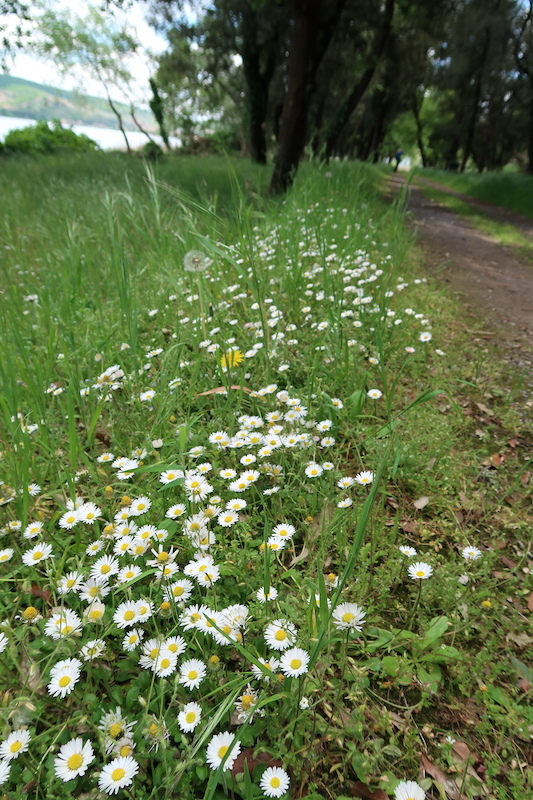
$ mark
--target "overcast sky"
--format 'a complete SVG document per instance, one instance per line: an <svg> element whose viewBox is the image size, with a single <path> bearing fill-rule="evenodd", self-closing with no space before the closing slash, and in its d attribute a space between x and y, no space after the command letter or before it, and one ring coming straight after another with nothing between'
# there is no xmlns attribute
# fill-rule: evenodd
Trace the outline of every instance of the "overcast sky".
<svg viewBox="0 0 533 800"><path fill-rule="evenodd" d="M146 3L133 0L125 12L116 12L115 17L119 23L127 23L128 27L142 45L143 51L134 56L129 64L135 80L134 95L139 103L143 103L149 95L148 80L153 71L150 67L150 53L159 54L166 48L166 40L149 26L146 20ZM53 63L38 59L31 55L19 53L8 64L7 72L14 76L65 89L81 91L86 94L105 97L105 93L101 84L88 78L81 70L75 69L64 76ZM68 9L83 16L91 4L80 0L55 0L54 7L61 9ZM111 91L111 95L117 100L126 99L118 93Z"/></svg>

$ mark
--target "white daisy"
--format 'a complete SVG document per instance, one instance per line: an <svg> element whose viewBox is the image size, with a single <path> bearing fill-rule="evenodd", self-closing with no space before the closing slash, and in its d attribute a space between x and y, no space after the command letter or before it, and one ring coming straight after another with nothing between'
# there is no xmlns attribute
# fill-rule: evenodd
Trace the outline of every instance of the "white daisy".
<svg viewBox="0 0 533 800"><path fill-rule="evenodd" d="M134 777L137 774L139 767L136 761L130 756L120 757L114 759L103 768L99 776L98 783L100 790L104 791L108 794L116 794L122 788L131 785Z"/></svg>
<svg viewBox="0 0 533 800"><path fill-rule="evenodd" d="M418 580L425 579L429 578L433 573L433 568L428 564L424 562L416 562L409 566L408 569L409 576L414 580Z"/></svg>
<svg viewBox="0 0 533 800"><path fill-rule="evenodd" d="M289 677L297 677L303 674L307 673L310 658L308 653L304 650L300 648L292 648L284 651L279 660L279 665L282 672Z"/></svg>
<svg viewBox="0 0 533 800"><path fill-rule="evenodd" d="M179 712L177 717L180 730L185 733L192 732L201 721L202 713L201 707L198 703L190 702L185 705L182 711Z"/></svg>
<svg viewBox="0 0 533 800"><path fill-rule="evenodd" d="M28 744L31 738L29 731L23 729L19 729L9 734L9 735L0 745L0 758L8 760L8 761L17 757L28 750Z"/></svg>
<svg viewBox="0 0 533 800"><path fill-rule="evenodd" d="M22 561L26 566L31 566L49 558L53 558L52 549L52 544L38 543L32 548L24 553L22 557Z"/></svg>
<svg viewBox="0 0 533 800"><path fill-rule="evenodd" d="M223 771L230 770L241 749L241 745L234 735L229 732L224 732L214 735L206 748L206 760L211 769L215 770L222 766Z"/></svg>
<svg viewBox="0 0 533 800"><path fill-rule="evenodd" d="M50 681L48 685L49 694L55 697L60 696L62 698L71 693L80 676L82 662L75 658L62 660L52 667L50 674Z"/></svg>
<svg viewBox="0 0 533 800"><path fill-rule="evenodd" d="M338 630L355 630L360 631L366 614L356 603L343 603L336 606L332 614L333 623Z"/></svg>
<svg viewBox="0 0 533 800"><path fill-rule="evenodd" d="M10 772L10 765L8 760L2 759L0 761L0 785L4 784L8 780Z"/></svg>
<svg viewBox="0 0 533 800"><path fill-rule="evenodd" d="M288 791L290 783L290 779L286 771L278 767L268 767L264 772L260 780L260 788L267 797L279 798Z"/></svg>
<svg viewBox="0 0 533 800"><path fill-rule="evenodd" d="M197 659L191 659L182 663L180 667L180 675L179 682L189 689L197 688L200 684L205 676L206 672L206 667L204 663Z"/></svg>
<svg viewBox="0 0 533 800"><path fill-rule="evenodd" d="M122 642L123 647L126 651L130 652L134 650L138 647L142 640L144 633L141 629L133 629L126 634Z"/></svg>
<svg viewBox="0 0 533 800"><path fill-rule="evenodd" d="M279 650L284 650L291 646L295 641L297 632L295 627L292 623L285 619L277 619L268 625L264 633L264 639L269 648Z"/></svg>
<svg viewBox="0 0 533 800"><path fill-rule="evenodd" d="M480 558L482 554L480 550L476 547L472 546L466 546L462 551L462 556L466 561L471 560L476 560Z"/></svg>
<svg viewBox="0 0 533 800"><path fill-rule="evenodd" d="M364 471L359 473L355 477L355 481L361 485L367 485L373 482L374 478L374 473L371 471Z"/></svg>
<svg viewBox="0 0 533 800"><path fill-rule="evenodd" d="M408 557L414 557L418 555L417 550L414 548L409 546L403 545L399 547L399 551L404 555Z"/></svg>
<svg viewBox="0 0 533 800"><path fill-rule="evenodd" d="M58 754L54 759L54 771L56 776L61 780L66 782L74 779L78 776L84 775L89 765L94 759L94 753L92 745L90 741L85 742L80 738L76 738L61 746Z"/></svg>
<svg viewBox="0 0 533 800"><path fill-rule="evenodd" d="M395 800L424 800L426 793L419 784L413 781L400 782L395 789L394 794Z"/></svg>

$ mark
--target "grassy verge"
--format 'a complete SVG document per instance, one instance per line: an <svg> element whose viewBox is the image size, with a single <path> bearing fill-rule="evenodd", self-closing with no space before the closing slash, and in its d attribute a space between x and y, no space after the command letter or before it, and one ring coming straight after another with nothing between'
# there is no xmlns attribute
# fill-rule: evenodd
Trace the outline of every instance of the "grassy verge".
<svg viewBox="0 0 533 800"><path fill-rule="evenodd" d="M500 244L516 251L517 255L533 265L533 240L519 231L515 226L497 222L481 211L460 199L421 182L417 186L425 196L436 201L457 214L467 219L472 226L491 236Z"/></svg>
<svg viewBox="0 0 533 800"><path fill-rule="evenodd" d="M527 217L533 218L533 177L522 173L505 172L471 173L452 173L441 170L430 169L418 170L419 175L432 181L439 183L483 201L515 211Z"/></svg>
<svg viewBox="0 0 533 800"><path fill-rule="evenodd" d="M0 645L3 686L0 778L8 798L93 797L116 790L139 799L285 796L309 798L391 797L402 780L416 780L435 797L445 789L458 797L524 798L533 784L528 755L533 723L528 635L531 441L522 418L522 376L504 365L485 336L466 326L453 301L425 280L399 207L380 203L375 170L359 163L303 168L288 198L267 203L254 192L265 173L219 161L189 160L158 165L156 175L105 156L99 161L12 162L3 195L1 379L2 458Z"/></svg>

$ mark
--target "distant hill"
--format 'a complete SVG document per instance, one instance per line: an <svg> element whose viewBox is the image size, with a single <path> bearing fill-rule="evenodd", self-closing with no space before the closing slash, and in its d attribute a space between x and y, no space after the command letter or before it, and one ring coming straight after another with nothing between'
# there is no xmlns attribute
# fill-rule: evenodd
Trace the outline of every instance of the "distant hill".
<svg viewBox="0 0 533 800"><path fill-rule="evenodd" d="M100 126L110 128L117 128L116 118L105 99L82 95L75 92L59 89L0 73L0 115L39 120L50 120L57 119L69 124L80 124ZM141 125L151 132L156 132L157 127L150 111L136 109L135 114ZM125 130L137 130L131 119L129 107L122 103L115 103L123 118Z"/></svg>

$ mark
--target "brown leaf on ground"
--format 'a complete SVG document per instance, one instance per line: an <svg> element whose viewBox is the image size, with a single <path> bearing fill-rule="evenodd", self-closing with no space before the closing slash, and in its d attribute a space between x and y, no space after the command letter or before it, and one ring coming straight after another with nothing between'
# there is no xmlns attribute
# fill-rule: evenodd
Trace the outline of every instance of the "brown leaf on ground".
<svg viewBox="0 0 533 800"><path fill-rule="evenodd" d="M519 648L523 648L528 647L532 642L533 644L533 639L525 633L516 634L512 632L507 634L506 638L511 641L515 643Z"/></svg>
<svg viewBox="0 0 533 800"><path fill-rule="evenodd" d="M217 394L223 394L227 393L227 388L224 386L220 386L197 394L196 393L195 398ZM246 387L237 385L231 385L229 388L233 390L237 390L242 391L253 394L257 394L254 391Z"/></svg>
<svg viewBox="0 0 533 800"><path fill-rule="evenodd" d="M530 482L532 474L532 472L528 471L527 471L522 474L521 478L521 482L524 487L528 485Z"/></svg>
<svg viewBox="0 0 533 800"><path fill-rule="evenodd" d="M32 582L31 587L31 594L36 597L44 599L46 603L51 604L51 594L49 590L40 588L36 583Z"/></svg>
<svg viewBox="0 0 533 800"><path fill-rule="evenodd" d="M450 799L451 800L467 800L466 796L460 791L456 783L439 767L428 759L426 756L422 755L421 761L423 770L435 780L439 784Z"/></svg>
<svg viewBox="0 0 533 800"><path fill-rule="evenodd" d="M260 764L264 764L268 767L282 767L283 765L282 761L278 759L274 759L269 753L264 752L260 752L254 757L254 748L246 748L236 758L231 769L231 773L234 777L240 773L244 773L245 762L248 766L249 773L251 774L254 768Z"/></svg>
<svg viewBox="0 0 533 800"><path fill-rule="evenodd" d="M399 508L399 504L396 498L395 498L391 496L387 496L386 500L386 504L388 505L395 510Z"/></svg>
<svg viewBox="0 0 533 800"><path fill-rule="evenodd" d="M487 406L482 403L477 402L476 405L479 410L484 414L486 414L490 416L493 414L493 411L487 407Z"/></svg>
<svg viewBox="0 0 533 800"><path fill-rule="evenodd" d="M416 533L418 529L418 524L413 520L407 520L400 523L400 527L404 532L412 534Z"/></svg>
<svg viewBox="0 0 533 800"><path fill-rule="evenodd" d="M290 568L299 563L307 558L309 554L309 549L304 546L299 554L294 557L289 564L289 568Z"/></svg>
<svg viewBox="0 0 533 800"><path fill-rule="evenodd" d="M527 602L527 606L529 611L533 613L533 592L531 592L528 597Z"/></svg>
<svg viewBox="0 0 533 800"><path fill-rule="evenodd" d="M335 506L331 503L323 506L319 513L312 520L309 525L311 538L319 538L326 529L327 529L335 511Z"/></svg>
<svg viewBox="0 0 533 800"><path fill-rule="evenodd" d="M422 510L425 506L427 506L431 499L427 496L422 496L413 502L414 507L418 509L418 510Z"/></svg>
<svg viewBox="0 0 533 800"><path fill-rule="evenodd" d="M470 749L466 743L460 740L456 740L453 745L453 750L461 759L465 760L472 755Z"/></svg>
<svg viewBox="0 0 533 800"><path fill-rule="evenodd" d="M383 790L379 789L371 791L367 784L366 784L361 781L357 781L356 783L350 783L350 789L354 797L358 798L362 798L365 800L389 800L388 795Z"/></svg>
<svg viewBox="0 0 533 800"><path fill-rule="evenodd" d="M502 555L501 559L504 564L510 569L515 569L517 566L517 564L507 557Z"/></svg>
<svg viewBox="0 0 533 800"><path fill-rule="evenodd" d="M491 465L496 467L500 466L505 462L506 458L505 454L504 454L495 453L490 456L490 461Z"/></svg>
<svg viewBox="0 0 533 800"><path fill-rule="evenodd" d="M109 448L111 445L111 433L105 428L97 425L95 432L95 438L107 447Z"/></svg>

